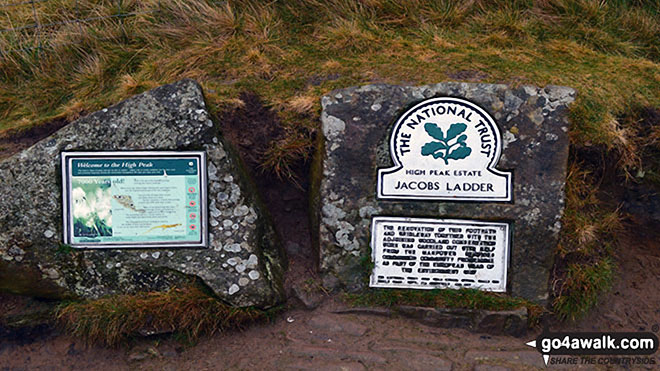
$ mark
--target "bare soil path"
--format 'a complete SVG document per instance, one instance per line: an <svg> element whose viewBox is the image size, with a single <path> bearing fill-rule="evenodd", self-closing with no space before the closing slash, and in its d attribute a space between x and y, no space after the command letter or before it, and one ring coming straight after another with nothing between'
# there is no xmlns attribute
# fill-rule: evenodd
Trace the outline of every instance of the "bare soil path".
<svg viewBox="0 0 660 371"><path fill-rule="evenodd" d="M502 366L512 369L535 369L543 366L540 354L524 345L526 338L503 337L473 334L466 331L432 328L404 318L389 318L370 315L338 314L332 313L342 305L328 298L323 305L315 310L293 309L278 318L272 323L257 325L247 330L204 339L195 346L186 348L173 340L143 340L133 345L118 349L109 349L93 346L87 347L66 336L58 336L23 345L6 344L0 348L0 367L12 370L29 369L81 369L120 370L133 369L156 370L235 370L355 370L378 369L443 370L500 369L493 366Z"/></svg>

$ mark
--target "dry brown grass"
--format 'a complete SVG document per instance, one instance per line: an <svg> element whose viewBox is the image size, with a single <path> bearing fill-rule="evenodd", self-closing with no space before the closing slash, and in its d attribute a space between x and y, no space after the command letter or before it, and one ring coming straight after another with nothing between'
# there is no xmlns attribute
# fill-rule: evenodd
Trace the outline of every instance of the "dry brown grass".
<svg viewBox="0 0 660 371"><path fill-rule="evenodd" d="M287 104L290 109L298 113L304 114L305 113L311 113L315 108L318 103L318 96L300 95L292 98Z"/></svg>
<svg viewBox="0 0 660 371"><path fill-rule="evenodd" d="M181 289L175 289L165 292L156 292L134 295L121 295L80 303L72 303L62 306L57 313L57 321L67 332L83 339L89 343L99 343L111 346L119 345L128 338L151 332L171 332L183 334L193 341L202 336L237 328L268 317L266 312L250 308L233 308L207 295L198 288L190 287Z"/></svg>
<svg viewBox="0 0 660 371"><path fill-rule="evenodd" d="M554 311L562 319L575 319L584 315L595 304L602 293L610 287L614 277L615 265L613 257L617 246L616 236L623 228L620 210L608 210L603 207L599 198L598 178L579 164L574 162L570 164L566 190L566 208L562 221L562 234L557 254L551 287Z"/></svg>

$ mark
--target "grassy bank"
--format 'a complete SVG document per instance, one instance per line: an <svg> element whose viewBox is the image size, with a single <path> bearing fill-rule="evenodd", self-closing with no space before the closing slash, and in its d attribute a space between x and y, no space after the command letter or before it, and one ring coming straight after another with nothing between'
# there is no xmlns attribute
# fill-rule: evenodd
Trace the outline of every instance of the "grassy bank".
<svg viewBox="0 0 660 371"><path fill-rule="evenodd" d="M121 344L130 338L165 333L172 333L189 342L194 342L202 335L210 335L232 329L239 329L251 323L267 319L273 313L252 308L233 308L208 295L198 288L189 287L165 292L157 292L134 295L120 295L84 302L72 302L61 305L57 313L57 322L69 333L83 339L89 343L97 343L113 346Z"/></svg>
<svg viewBox="0 0 660 371"><path fill-rule="evenodd" d="M639 154L648 146L658 145L641 137L635 114L645 108L660 108L660 1L537 0L437 2L374 0L301 0L265 2L249 1L157 0L95 1L50 0L30 5L1 8L0 28L16 28L30 23L36 11L40 23L54 25L36 32L29 29L0 33L0 48L6 52L0 58L0 137L57 119L71 120L147 89L189 76L202 83L211 109L221 112L241 105L239 93L252 90L279 114L285 132L263 156L264 166L287 177L290 164L310 156L319 121L319 97L335 88L377 82L423 84L449 80L512 84L568 85L580 92L571 112L570 137L574 148L597 147L617 155L617 170L631 176L648 167ZM619 215L603 209L596 196L598 184L575 159L569 182L563 241L557 255L564 263L553 283L555 307L562 317L571 318L585 312L589 307L576 302L584 291L593 299L611 282L613 245L597 243L611 238ZM137 14L129 17L106 18L79 23L61 23L72 18L100 18L117 13L119 4L122 13ZM647 135L660 137L660 128Z"/></svg>

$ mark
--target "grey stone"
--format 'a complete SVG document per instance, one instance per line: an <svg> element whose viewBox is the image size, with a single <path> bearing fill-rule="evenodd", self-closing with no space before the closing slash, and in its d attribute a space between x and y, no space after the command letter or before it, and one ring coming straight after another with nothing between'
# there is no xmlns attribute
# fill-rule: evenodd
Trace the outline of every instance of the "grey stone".
<svg viewBox="0 0 660 371"><path fill-rule="evenodd" d="M306 309L315 309L323 302L324 298L324 293L323 293L315 287L295 285L292 289L292 296L298 299Z"/></svg>
<svg viewBox="0 0 660 371"><path fill-rule="evenodd" d="M324 282L328 287L358 291L367 287L368 266L371 218L376 215L474 219L511 222L513 229L507 292L540 303L547 302L549 273L561 226L560 221L564 205L564 189L568 151L568 105L574 100L575 90L565 87L549 86L545 88L529 86L514 88L503 85L460 83L451 82L422 86L370 85L333 91L322 98L322 130L313 178L312 199L314 203L316 239L320 253L320 267ZM391 128L400 114L418 102L437 96L460 97L471 101L483 108L496 120L504 141L502 155L496 168L514 172L512 203L446 202L403 200L380 200L376 199L377 169L393 166L389 151L389 143ZM380 106L378 110L372 109L376 103Z"/></svg>
<svg viewBox="0 0 660 371"><path fill-rule="evenodd" d="M524 366L530 367L545 368L544 362L541 353L531 350L468 350L463 357L467 361L476 361L481 362L498 361L513 365L518 369Z"/></svg>
<svg viewBox="0 0 660 371"><path fill-rule="evenodd" d="M194 281L201 282L226 303L236 306L270 307L283 301L281 248L275 241L273 228L264 216L255 192L246 180L237 161L214 126L210 125L201 87L193 80L183 80L176 83L159 87L77 120L31 147L0 163L0 289L20 294L60 298L65 297L98 298L106 295L165 290ZM72 151L127 150L205 150L208 158L209 180L209 200L221 200L210 204L209 249L154 249L104 249L72 250L60 247L62 232L60 154L65 148ZM248 260L255 271L239 290L238 281L244 276L225 263L232 259L236 261ZM226 216L231 216L239 228L222 230ZM234 241L243 241L245 248L233 247ZM232 245L232 250L224 251L218 247ZM248 216L252 222L242 223Z"/></svg>
<svg viewBox="0 0 660 371"><path fill-rule="evenodd" d="M298 357L307 357L315 359L322 359L340 361L347 361L345 360L356 361L365 364L383 364L387 363L387 359L380 355L370 352L346 351L339 351L341 350L309 346L304 346L291 349L289 352L290 355Z"/></svg>
<svg viewBox="0 0 660 371"><path fill-rule="evenodd" d="M128 361L131 362L137 362L142 361L148 358L149 358L149 353L141 351L139 352L135 352L131 353L128 357Z"/></svg>
<svg viewBox="0 0 660 371"><path fill-rule="evenodd" d="M486 364L478 364L480 365L476 365L473 369L475 371L509 371L512 369L503 366Z"/></svg>
<svg viewBox="0 0 660 371"><path fill-rule="evenodd" d="M353 336L363 336L367 331L369 329L365 326L351 321L344 318L335 318L329 315L320 315L313 317L309 320L308 324L312 327L319 330L323 330L334 333L344 333Z"/></svg>
<svg viewBox="0 0 660 371"><path fill-rule="evenodd" d="M453 363L445 359L426 354L411 353L405 354L403 354L408 356L405 361L406 369L413 370L424 371L428 370L447 371L451 371L454 367Z"/></svg>
<svg viewBox="0 0 660 371"><path fill-rule="evenodd" d="M437 327L448 328L460 328L475 332L496 335L522 336L526 333L528 326L528 316L526 307L514 310L500 311L490 311L474 309L452 308L434 308L410 306L397 306L395 309L397 313L404 316L416 319L425 324Z"/></svg>

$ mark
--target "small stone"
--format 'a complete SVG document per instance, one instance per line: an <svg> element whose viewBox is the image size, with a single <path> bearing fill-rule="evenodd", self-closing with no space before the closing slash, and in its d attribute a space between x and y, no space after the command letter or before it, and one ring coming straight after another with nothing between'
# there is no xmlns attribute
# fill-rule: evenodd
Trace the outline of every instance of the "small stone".
<svg viewBox="0 0 660 371"><path fill-rule="evenodd" d="M44 236L47 238L50 238L54 236L55 232L51 230L47 230L44 232Z"/></svg>
<svg viewBox="0 0 660 371"><path fill-rule="evenodd" d="M379 111L381 109L381 105L377 103L371 106L371 110L374 111Z"/></svg>
<svg viewBox="0 0 660 371"><path fill-rule="evenodd" d="M252 209L250 213L247 217L246 215L245 221L248 223L252 224L257 220L257 216L255 212Z"/></svg>
<svg viewBox="0 0 660 371"><path fill-rule="evenodd" d="M229 199L229 195L227 193L223 192L219 192L217 196L218 201L225 201Z"/></svg>
<svg viewBox="0 0 660 371"><path fill-rule="evenodd" d="M238 273L242 273L246 270L246 266L244 262L237 264L235 268Z"/></svg>
<svg viewBox="0 0 660 371"><path fill-rule="evenodd" d="M209 204L209 212L213 218L217 218L222 215L222 213L217 207L215 204L215 200L211 200L211 201Z"/></svg>
<svg viewBox="0 0 660 371"><path fill-rule="evenodd" d="M232 284L228 291L229 295L233 295L234 294L240 290L239 286L235 284Z"/></svg>
<svg viewBox="0 0 660 371"><path fill-rule="evenodd" d="M250 209L245 205L240 205L233 209L233 215L237 217L241 217L246 215L249 213Z"/></svg>
<svg viewBox="0 0 660 371"><path fill-rule="evenodd" d="M160 252L155 252L150 255L155 259L158 259L160 256Z"/></svg>
<svg viewBox="0 0 660 371"><path fill-rule="evenodd" d="M23 250L16 246L12 246L8 251L10 254L14 256L26 254L25 253Z"/></svg>
<svg viewBox="0 0 660 371"><path fill-rule="evenodd" d="M49 278L53 280L55 280L59 278L60 276L58 271L52 268L47 268L49 269L45 269L44 272L47 276Z"/></svg>
<svg viewBox="0 0 660 371"><path fill-rule="evenodd" d="M226 182L229 183L233 181L233 176L231 175L227 175L222 179Z"/></svg>
<svg viewBox="0 0 660 371"><path fill-rule="evenodd" d="M250 279L255 280L259 279L260 275L259 271L253 270L249 272L248 275Z"/></svg>
<svg viewBox="0 0 660 371"><path fill-rule="evenodd" d="M239 285L241 286L245 286L250 282L248 278L244 277L241 277L238 282Z"/></svg>
<svg viewBox="0 0 660 371"><path fill-rule="evenodd" d="M365 206L359 209L359 214L361 218L369 218L373 215L378 212L378 209L372 206Z"/></svg>
<svg viewBox="0 0 660 371"><path fill-rule="evenodd" d="M236 244L225 244L224 246L224 250L228 252L240 252L240 245ZM236 248L238 245L238 250L236 250Z"/></svg>
<svg viewBox="0 0 660 371"><path fill-rule="evenodd" d="M233 225L233 221L229 219L225 219L223 222L223 227L228 228L232 226Z"/></svg>
<svg viewBox="0 0 660 371"><path fill-rule="evenodd" d="M256 255L252 254L251 254L248 259L246 264L248 268L256 268L258 263L258 259Z"/></svg>
<svg viewBox="0 0 660 371"><path fill-rule="evenodd" d="M140 256L141 259L145 259L148 258L148 254L146 253L141 253Z"/></svg>
<svg viewBox="0 0 660 371"><path fill-rule="evenodd" d="M241 258L235 258L233 257L227 260L228 265L229 263L232 267L233 266L237 265L239 261L240 260L237 260Z"/></svg>
<svg viewBox="0 0 660 371"><path fill-rule="evenodd" d="M217 173L217 169L215 165L211 162L209 160L207 167L208 179L211 181L216 181L218 180Z"/></svg>
<svg viewBox="0 0 660 371"><path fill-rule="evenodd" d="M128 361L131 362L136 362L145 360L149 356L147 352L135 352L131 354L130 354L128 358Z"/></svg>

